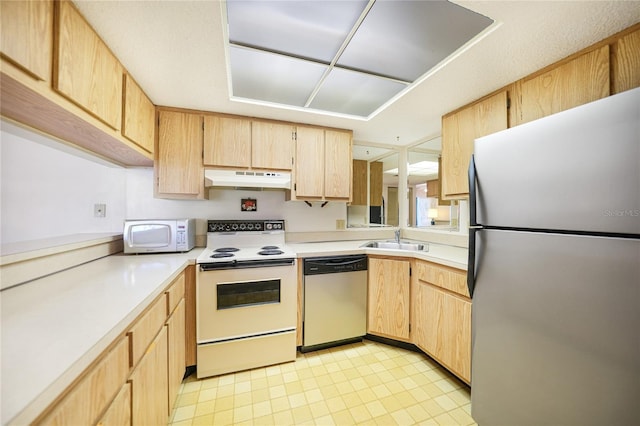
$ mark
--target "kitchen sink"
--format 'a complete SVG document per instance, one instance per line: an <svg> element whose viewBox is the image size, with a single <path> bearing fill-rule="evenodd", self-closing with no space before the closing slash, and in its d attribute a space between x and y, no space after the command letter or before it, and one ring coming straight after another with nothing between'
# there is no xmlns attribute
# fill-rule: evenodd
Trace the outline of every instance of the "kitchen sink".
<svg viewBox="0 0 640 426"><path fill-rule="evenodd" d="M428 244L416 243L408 241L402 241L398 242L393 240L387 241L371 241L361 246L362 247L384 249L400 250L417 251L428 251Z"/></svg>

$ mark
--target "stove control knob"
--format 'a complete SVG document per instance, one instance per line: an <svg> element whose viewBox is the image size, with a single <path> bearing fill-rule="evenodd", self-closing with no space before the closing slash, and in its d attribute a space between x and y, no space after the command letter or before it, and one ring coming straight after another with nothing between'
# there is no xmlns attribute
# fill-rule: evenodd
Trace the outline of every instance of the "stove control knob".
<svg viewBox="0 0 640 426"><path fill-rule="evenodd" d="M271 223L267 223L266 225L266 229L269 230L273 229L272 228L272 224Z"/></svg>
<svg viewBox="0 0 640 426"><path fill-rule="evenodd" d="M238 224L233 224L231 227L232 230L238 230Z"/></svg>
<svg viewBox="0 0 640 426"><path fill-rule="evenodd" d="M255 230L262 230L262 225L259 223L258 222L255 226Z"/></svg>
<svg viewBox="0 0 640 426"><path fill-rule="evenodd" d="M242 223L241 225L240 223L240 230L245 230L246 228L246 224Z"/></svg>
<svg viewBox="0 0 640 426"><path fill-rule="evenodd" d="M229 231L231 230L231 226L228 224L224 226L225 231Z"/></svg>

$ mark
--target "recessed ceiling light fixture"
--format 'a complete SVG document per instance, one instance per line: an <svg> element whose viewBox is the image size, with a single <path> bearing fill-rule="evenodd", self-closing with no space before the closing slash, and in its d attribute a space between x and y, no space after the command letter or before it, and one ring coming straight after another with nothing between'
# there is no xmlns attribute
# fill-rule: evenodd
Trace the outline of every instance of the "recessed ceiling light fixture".
<svg viewBox="0 0 640 426"><path fill-rule="evenodd" d="M304 109L362 118L370 117L408 89L411 85L489 27L493 20L447 1L369 0L318 1L314 0L228 0L222 3L227 21L228 64L232 99L280 105L289 108Z"/></svg>

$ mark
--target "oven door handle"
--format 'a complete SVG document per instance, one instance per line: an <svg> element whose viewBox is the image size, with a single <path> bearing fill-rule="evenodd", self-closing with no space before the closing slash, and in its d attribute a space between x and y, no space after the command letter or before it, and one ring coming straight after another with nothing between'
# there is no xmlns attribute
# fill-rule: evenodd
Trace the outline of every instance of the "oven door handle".
<svg viewBox="0 0 640 426"><path fill-rule="evenodd" d="M236 260L220 262L208 263L204 263L200 264L200 271L211 271L221 269L240 268L257 268L264 267L287 266L295 265L295 258L279 258L277 259L247 260L239 261Z"/></svg>

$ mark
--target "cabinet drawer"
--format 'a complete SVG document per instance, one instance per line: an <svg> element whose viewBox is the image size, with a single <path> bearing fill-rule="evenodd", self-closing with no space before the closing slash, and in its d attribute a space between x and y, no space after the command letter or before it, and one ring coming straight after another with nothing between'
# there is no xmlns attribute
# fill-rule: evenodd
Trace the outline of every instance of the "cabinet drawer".
<svg viewBox="0 0 640 426"><path fill-rule="evenodd" d="M164 295L154 302L151 307L132 327L128 333L131 339L131 366L135 366L144 354L146 349L155 337L167 318L166 309L166 303Z"/></svg>
<svg viewBox="0 0 640 426"><path fill-rule="evenodd" d="M169 288L164 292L167 296L167 309L168 307L167 315L169 315L174 311L180 300L184 298L185 292L185 276L182 272L173 282Z"/></svg>
<svg viewBox="0 0 640 426"><path fill-rule="evenodd" d="M105 355L95 366L91 367L90 372L81 379L43 421L42 424L61 425L83 425L94 424L100 415L114 398L127 378L129 371L129 346L127 337L123 337L110 352Z"/></svg>
<svg viewBox="0 0 640 426"><path fill-rule="evenodd" d="M417 276L419 280L426 282L462 295L470 298L466 278L466 273L455 269L437 265L427 262L417 262Z"/></svg>

